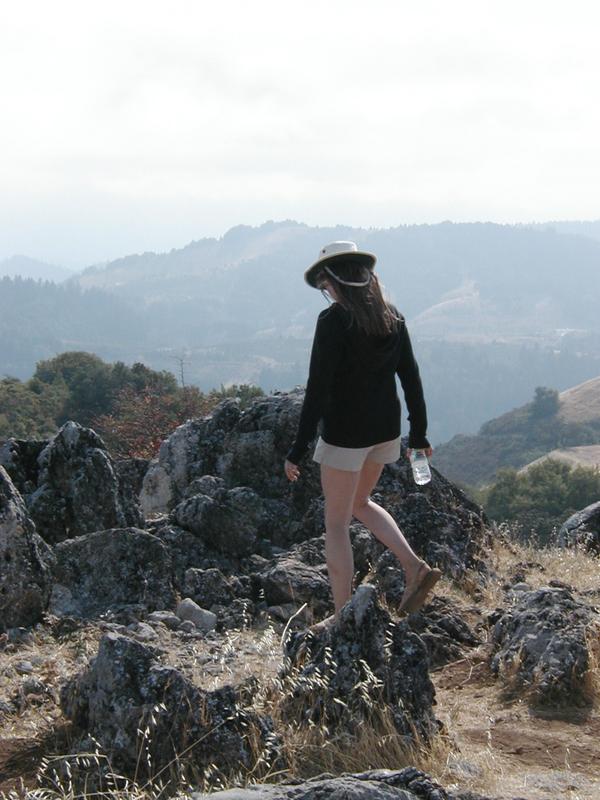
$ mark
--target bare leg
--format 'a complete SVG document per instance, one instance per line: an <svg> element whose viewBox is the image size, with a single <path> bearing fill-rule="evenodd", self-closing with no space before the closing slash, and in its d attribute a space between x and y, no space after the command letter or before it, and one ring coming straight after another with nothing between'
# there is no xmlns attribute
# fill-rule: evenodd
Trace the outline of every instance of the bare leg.
<svg viewBox="0 0 600 800"><path fill-rule="evenodd" d="M360 473L337 469L321 464L321 481L325 498L326 556L328 570L334 602L336 617L343 606L351 597L354 568L353 556L349 534L349 525L352 518L352 509Z"/></svg>
<svg viewBox="0 0 600 800"><path fill-rule="evenodd" d="M407 588L413 583L419 569L425 563L414 552L391 515L384 509L370 499L370 494L377 483L383 469L383 465L367 459L362 468L354 498L352 514L374 534L376 538L392 551L401 563L406 575Z"/></svg>

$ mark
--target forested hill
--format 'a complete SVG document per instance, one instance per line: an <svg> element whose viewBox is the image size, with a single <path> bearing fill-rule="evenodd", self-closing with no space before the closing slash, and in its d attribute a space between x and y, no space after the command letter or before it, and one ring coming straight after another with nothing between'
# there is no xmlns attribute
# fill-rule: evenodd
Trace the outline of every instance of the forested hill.
<svg viewBox="0 0 600 800"><path fill-rule="evenodd" d="M600 376L560 393L543 387L537 388L532 402L484 423L476 436L458 435L436 448L433 458L433 464L451 479L470 486L479 486L489 482L501 467L520 468L554 451L600 444Z"/></svg>
<svg viewBox="0 0 600 800"><path fill-rule="evenodd" d="M491 223L415 225L386 229L320 228L286 221L265 223L259 227L237 226L218 239L203 239L167 253L133 255L86 270L59 287L50 284L14 280L0 283L0 373L26 379L34 373L36 361L66 350L92 351L108 361L142 362L154 369L174 370L183 358L186 381L206 390L227 383L256 383L266 390L285 389L305 382L315 319L324 302L320 294L304 285L302 274L325 242L348 238L378 255L378 272L390 296L407 318L425 384L432 442L441 442L458 432L474 433L482 422L529 400L538 384L566 388L600 374L600 322L595 300L600 294L600 241L584 236Z"/></svg>

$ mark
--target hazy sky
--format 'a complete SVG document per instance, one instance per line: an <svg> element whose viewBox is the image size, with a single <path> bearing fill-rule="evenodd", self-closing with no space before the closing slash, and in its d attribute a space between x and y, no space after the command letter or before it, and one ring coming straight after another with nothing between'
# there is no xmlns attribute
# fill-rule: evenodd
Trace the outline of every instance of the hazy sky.
<svg viewBox="0 0 600 800"><path fill-rule="evenodd" d="M5 2L0 27L0 259L18 252L69 266L80 266L133 252L172 249L204 236L221 236L230 226L291 218L313 225L345 224L382 227L415 222L486 220L504 222L561 219L597 219L600 215L599 5L595 2L443 0L336 1L204 0L68 2Z"/></svg>

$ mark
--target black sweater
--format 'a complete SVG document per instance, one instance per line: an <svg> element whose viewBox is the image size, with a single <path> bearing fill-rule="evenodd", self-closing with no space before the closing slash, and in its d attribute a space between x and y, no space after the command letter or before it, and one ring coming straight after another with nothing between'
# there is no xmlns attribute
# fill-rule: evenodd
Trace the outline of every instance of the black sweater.
<svg viewBox="0 0 600 800"><path fill-rule="evenodd" d="M337 302L319 314L311 354L309 374L296 439L286 458L294 464L299 463L315 436L319 421L323 420L322 437L329 444L352 448L366 447L396 438L400 433L400 402L397 394L395 375L399 376L407 406L410 426L408 447L419 449L430 447L426 437L427 422L426 409L418 366L414 357L404 318L399 313L400 323L397 331L387 336L370 336L352 323L349 312Z"/></svg>

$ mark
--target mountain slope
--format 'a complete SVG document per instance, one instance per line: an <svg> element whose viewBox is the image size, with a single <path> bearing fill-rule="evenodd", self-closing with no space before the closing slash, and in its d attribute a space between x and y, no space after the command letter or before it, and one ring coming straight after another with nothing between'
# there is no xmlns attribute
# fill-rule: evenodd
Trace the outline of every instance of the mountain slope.
<svg viewBox="0 0 600 800"><path fill-rule="evenodd" d="M457 435L448 442L437 447L432 460L435 466L451 479L469 485L478 486L492 479L498 469L505 467L520 468L545 458L553 453L561 460L577 460L582 463L584 459L596 456L600 442L600 376L568 389L558 394L558 408L555 413L542 414L536 413L535 402L529 403L484 424L476 436Z"/></svg>

